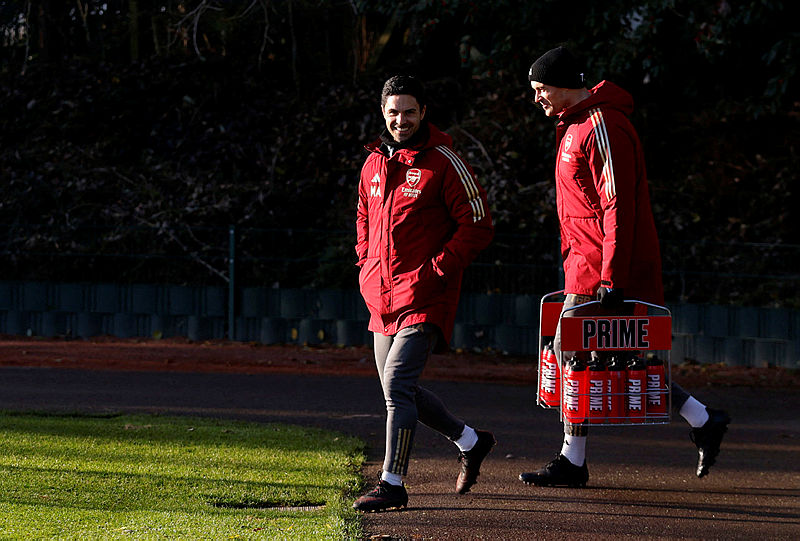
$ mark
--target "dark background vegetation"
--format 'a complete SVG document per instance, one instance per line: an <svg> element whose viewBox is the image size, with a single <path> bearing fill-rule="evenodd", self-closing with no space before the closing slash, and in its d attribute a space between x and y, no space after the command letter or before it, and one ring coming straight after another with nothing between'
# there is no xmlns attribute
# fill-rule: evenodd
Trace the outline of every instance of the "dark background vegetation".
<svg viewBox="0 0 800 541"><path fill-rule="evenodd" d="M584 60L590 84L610 79L631 91L638 106L633 119L646 150L654 209L661 238L669 301L800 306L797 172L799 163L798 28L786 2L649 0L633 1L472 1L244 0L240 1L88 0L0 1L0 280L23 280L219 283L228 281L229 226L235 226L238 284L290 287L354 287L354 218L357 177L365 156L363 147L383 127L378 102L382 80L398 72L419 75L431 90L430 119L454 137L457 150L469 159L489 194L498 237L467 277L472 290L540 293L557 288L558 262L553 180L553 124L532 105L526 74L531 61L549 48L565 43Z"/></svg>

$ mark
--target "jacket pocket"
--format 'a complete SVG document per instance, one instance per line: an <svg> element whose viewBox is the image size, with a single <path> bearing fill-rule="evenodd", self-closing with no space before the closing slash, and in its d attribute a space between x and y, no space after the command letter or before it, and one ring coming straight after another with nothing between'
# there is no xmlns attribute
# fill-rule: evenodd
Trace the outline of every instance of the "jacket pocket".
<svg viewBox="0 0 800 541"><path fill-rule="evenodd" d="M432 260L428 260L419 267L411 271L397 275L394 280L392 297L393 301L393 311L405 308L414 309L433 304L440 301L445 293L446 286L445 281L433 270Z"/></svg>
<svg viewBox="0 0 800 541"><path fill-rule="evenodd" d="M380 258L376 257L367 257L359 271L359 286L363 297L367 305L370 309L377 309L380 305Z"/></svg>

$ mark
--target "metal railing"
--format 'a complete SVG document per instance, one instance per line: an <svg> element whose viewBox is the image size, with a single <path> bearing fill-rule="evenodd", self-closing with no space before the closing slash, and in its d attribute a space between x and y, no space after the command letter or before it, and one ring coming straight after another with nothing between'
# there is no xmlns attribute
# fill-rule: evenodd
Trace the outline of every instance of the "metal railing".
<svg viewBox="0 0 800 541"><path fill-rule="evenodd" d="M70 282L163 283L194 285L225 285L233 292L236 288L259 286L283 288L354 289L357 283L354 246L355 232L348 230L283 229L181 226L173 229L152 227L82 227L70 232L68 243L53 241L46 225L25 226L30 235L20 235L21 226L0 226L4 239L23 239L0 244L3 265L0 269L0 280L24 280ZM800 245L753 243L716 243L661 239L667 301L800 307L800 274L793 262L800 260ZM519 235L498 233L492 243L466 271L463 291L540 295L561 287L561 264L557 237L544 235Z"/></svg>

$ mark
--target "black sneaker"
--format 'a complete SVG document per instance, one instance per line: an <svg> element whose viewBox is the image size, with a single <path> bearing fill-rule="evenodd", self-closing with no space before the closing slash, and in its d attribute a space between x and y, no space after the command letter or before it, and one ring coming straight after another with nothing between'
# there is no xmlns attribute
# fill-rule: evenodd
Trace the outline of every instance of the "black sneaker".
<svg viewBox="0 0 800 541"><path fill-rule="evenodd" d="M478 439L472 449L460 453L458 459L461 464L461 468L456 483L456 493L463 494L469 492L470 488L476 483L480 468L482 462L496 444L496 440L491 432L476 430Z"/></svg>
<svg viewBox="0 0 800 541"><path fill-rule="evenodd" d="M532 484L538 486L554 486L585 487L588 481L588 470L585 460L583 465L579 467L574 465L563 455L559 454L554 460L549 463L543 468L535 472L529 473L523 473L519 475L519 479L526 484Z"/></svg>
<svg viewBox="0 0 800 541"><path fill-rule="evenodd" d="M699 428L693 428L690 434L690 438L694 442L698 449L698 459L696 469L696 474L699 479L708 474L710 468L715 462L720 449L720 445L724 435L731 420L730 416L724 411L706 408L709 415L709 418L703 426Z"/></svg>
<svg viewBox="0 0 800 541"><path fill-rule="evenodd" d="M374 489L357 499L353 504L354 509L365 512L375 512L401 508L407 506L408 499L408 495L404 486L393 485L380 479Z"/></svg>

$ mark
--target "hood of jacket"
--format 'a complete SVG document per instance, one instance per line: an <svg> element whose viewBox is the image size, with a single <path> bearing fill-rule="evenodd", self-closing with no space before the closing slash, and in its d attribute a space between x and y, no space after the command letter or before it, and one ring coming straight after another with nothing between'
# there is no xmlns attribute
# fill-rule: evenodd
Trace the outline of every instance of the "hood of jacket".
<svg viewBox="0 0 800 541"><path fill-rule="evenodd" d="M559 116L559 123L569 123L576 117L580 117L586 115L590 109L596 108L617 110L628 117L632 114L634 107L633 97L624 89L609 81L604 80L590 90L591 94L589 97L574 105L564 110Z"/></svg>

